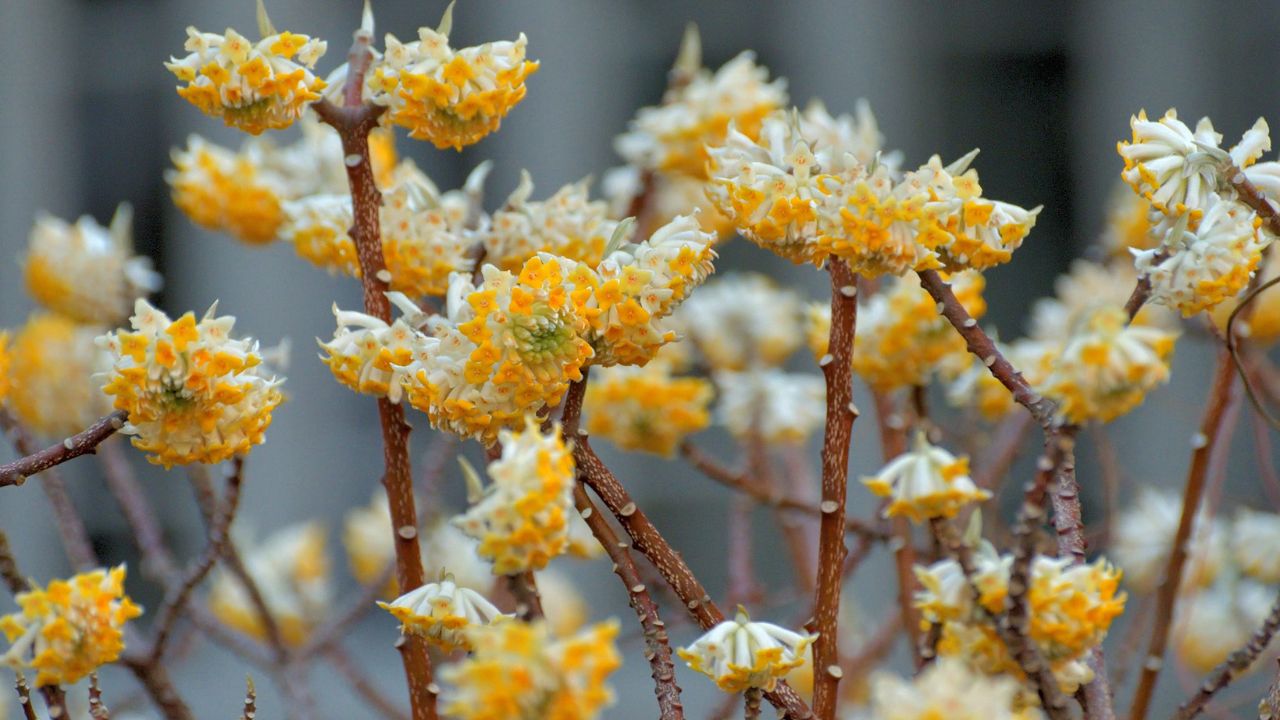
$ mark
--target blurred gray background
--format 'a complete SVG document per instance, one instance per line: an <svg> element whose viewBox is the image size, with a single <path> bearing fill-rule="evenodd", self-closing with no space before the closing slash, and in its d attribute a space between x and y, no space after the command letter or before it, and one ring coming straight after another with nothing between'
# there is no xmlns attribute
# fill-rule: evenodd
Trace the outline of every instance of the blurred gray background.
<svg viewBox="0 0 1280 720"><path fill-rule="evenodd" d="M1188 121L1209 113L1230 143L1260 114L1273 114L1280 97L1279 3L970 2L713 2L566 0L516 3L461 0L455 13L455 46L528 34L530 57L542 61L525 101L504 121L501 132L458 154L400 138L398 146L445 188L456 187L474 164L490 158L497 164L488 184L491 207L511 191L521 167L531 170L541 198L563 184L619 163L610 144L638 107L658 101L685 22L696 21L702 30L706 65L716 67L746 47L788 84L793 104L820 97L834 113L849 111L860 96L870 100L890 148L901 148L909 166L936 152L948 159L980 146L978 166L987 195L1026 206L1045 205L1037 227L1011 265L989 273L990 320L1009 338L1018 335L1029 299L1051 292L1053 277L1097 235L1121 165L1114 148L1138 108L1157 114L1174 105ZM312 338L332 334L331 302L358 307L359 285L302 263L287 246L254 249L199 229L175 211L162 178L170 150L195 131L228 146L242 139L177 97L162 61L183 51L184 27L254 29L251 0L3 0L0 11L0 327L20 326L30 309L17 263L35 213L42 209L70 219L87 212L105 223L120 200L134 203L137 247L154 258L167 283L158 303L170 312L201 311L215 299L238 320L237 329L269 343L288 336L296 350L288 375L289 401L277 411L267 444L253 452L240 525L268 528L318 516L334 531L329 545L339 579L347 577L338 535L344 511L369 499L382 458L374 405L335 383L313 354ZM724 493L675 461L617 459L624 478L718 596L724 585ZM1179 486L1207 375L1205 349L1193 341L1181 345L1172 386L1154 395L1144 410L1116 424L1115 433L1132 480ZM37 487L0 492L0 524L12 537L25 570L43 581L66 569ZM203 718L237 714L245 669L219 649L203 646L173 673ZM276 26L329 40L323 73L341 61L360 10L359 1L271 0L268 7ZM67 470L100 552L112 562L136 557L122 522L86 460ZM184 475L143 468L147 489L165 509L166 529L183 554L198 552L202 527ZM397 702L404 698L391 618L380 615L368 620L348 645ZM720 268L763 269L817 298L825 292L825 277L796 269L739 240L724 247ZM624 719L653 717L648 672L633 639L616 683L621 703L606 715ZM376 0L377 30L412 38L418 25L435 25L445 4L436 0ZM628 634L633 616L603 561L575 568L597 616L618 615ZM872 623L889 600L887 560L878 552L853 583ZM790 582L768 515L759 515L758 566L767 583ZM327 717L360 717L359 704L332 685L327 667L313 674ZM854 476L880 463L873 423L866 417L855 430ZM690 716L701 716L717 702L706 680L681 671ZM131 576L130 589L152 608L159 601L154 588ZM262 717L279 717L277 700L263 681ZM872 506L868 494L854 487L850 506L864 516ZM1166 703L1183 697L1171 675L1160 688ZM130 695L129 680L115 676L108 697ZM425 449L428 432L420 415L414 448ZM673 622L676 641L691 640L692 629ZM716 431L705 434L709 448L728 450ZM1083 450L1081 477L1088 487L1092 460ZM459 496L460 478L450 474L451 492Z"/></svg>

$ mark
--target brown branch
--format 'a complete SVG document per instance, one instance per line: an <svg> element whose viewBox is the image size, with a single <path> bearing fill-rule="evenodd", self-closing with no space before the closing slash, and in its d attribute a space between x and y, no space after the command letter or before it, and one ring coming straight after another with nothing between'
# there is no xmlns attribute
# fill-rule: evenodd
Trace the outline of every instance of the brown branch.
<svg viewBox="0 0 1280 720"><path fill-rule="evenodd" d="M930 650L937 643L921 634L919 613L914 605L916 581L914 573L915 555L909 523L905 519L899 518L890 522L892 542L890 546L893 551L898 604L905 628L914 666L919 671L930 657ZM882 460L887 463L906 451L906 423L896 408L893 398L887 393L873 390L881 449Z"/></svg>
<svg viewBox="0 0 1280 720"><path fill-rule="evenodd" d="M709 479L751 497L755 502L778 510L800 512L820 518L823 514L819 505L803 501L759 486L744 474L731 470L691 443L687 441L680 445L680 453L696 469ZM875 541L887 541L891 535L856 518L845 518L845 530L856 535L866 537Z"/></svg>
<svg viewBox="0 0 1280 720"><path fill-rule="evenodd" d="M748 688L744 694L744 720L759 720L761 713L761 697L762 691L758 688Z"/></svg>
<svg viewBox="0 0 1280 720"><path fill-rule="evenodd" d="M1244 646L1232 652L1202 683L1196 693L1179 707L1175 720L1189 720L1197 716L1217 693L1226 687L1239 675L1244 673L1266 649L1280 628L1280 597L1278 597L1264 621Z"/></svg>
<svg viewBox="0 0 1280 720"><path fill-rule="evenodd" d="M127 414L123 411L117 411L100 419L83 431L66 439L59 443L39 451L21 450L26 456L12 462L0 466L0 487L23 484L28 477L83 455L93 453L98 445L119 430L127 419Z"/></svg>
<svg viewBox="0 0 1280 720"><path fill-rule="evenodd" d="M818 637L813 645L814 671L813 711L820 720L831 720L835 717L840 677L839 669L838 620L842 581L842 570L847 551L844 526L850 445L853 425L859 414L852 400L852 360L857 316L856 277L842 260L830 258L827 267L830 278L832 316L827 354L819 361L826 383L826 420L822 450L822 499L820 507L825 511L820 521L817 587L814 597L815 621Z"/></svg>
<svg viewBox="0 0 1280 720"><path fill-rule="evenodd" d="M309 657L326 650L343 638L352 627L373 608L387 582L392 576L395 569L393 561L371 582L361 587L360 592L346 610L336 616L333 620L312 633L312 639L296 654L301 657Z"/></svg>
<svg viewBox="0 0 1280 720"><path fill-rule="evenodd" d="M243 706L242 720L254 720L257 712L256 703L256 690L251 676L246 676L246 693Z"/></svg>
<svg viewBox="0 0 1280 720"><path fill-rule="evenodd" d="M0 529L0 578L13 596L28 590L28 583L22 576L11 548L6 534Z"/></svg>
<svg viewBox="0 0 1280 720"><path fill-rule="evenodd" d="M1210 459L1229 400L1234 379L1232 360L1226 352L1220 351L1212 387L1199 432L1193 444L1194 448L1183 498L1182 511L1158 593L1154 625L1128 717L1132 720L1143 720L1148 710L1163 661L1178 593L1188 555L1188 546L1195 519L1201 503Z"/></svg>
<svg viewBox="0 0 1280 720"><path fill-rule="evenodd" d="M51 720L60 720L67 716L66 693L59 685L40 685L37 690L45 700L48 715Z"/></svg>
<svg viewBox="0 0 1280 720"><path fill-rule="evenodd" d="M221 512L215 522L211 523L208 532L208 543L203 553L188 569L182 581L175 586L171 586L157 616L155 637L152 646L150 664L159 663L163 657L167 641L177 621L181 616L192 593L213 568L219 558L224 555L224 546L229 541L230 528L238 508L243 478L243 457L237 457L233 459L232 471L228 477L226 495Z"/></svg>
<svg viewBox="0 0 1280 720"><path fill-rule="evenodd" d="M368 139L369 132L377 126L383 107L362 103L363 75L371 58L369 33L357 31L351 52L344 108L323 100L312 106L323 121L336 129L340 135L353 205L353 224L349 233L356 247L360 265L365 312L390 323L390 305L386 295L390 277L386 270L380 237L380 209L382 198L372 171ZM396 555L399 592L404 593L423 585L425 578L417 535L418 524L408 450L409 427L402 406L385 398L378 398L378 406L383 438L385 471L382 480L388 496ZM418 636L408 636L400 648L409 688L413 720L433 720L437 717L436 696L432 691L432 668L425 641Z"/></svg>
<svg viewBox="0 0 1280 720"><path fill-rule="evenodd" d="M1275 207L1238 167L1228 164L1223 170L1224 175L1242 203L1253 209L1264 222L1268 231L1273 235L1280 236L1280 216Z"/></svg>
<svg viewBox="0 0 1280 720"><path fill-rule="evenodd" d="M1133 291L1123 307L1130 321L1135 318L1149 299L1152 292L1152 285L1149 275L1142 275L1138 280ZM1152 258L1152 265L1158 265L1168 257L1167 252L1159 251Z"/></svg>
<svg viewBox="0 0 1280 720"><path fill-rule="evenodd" d="M516 603L515 608L517 616L522 620L528 622L544 617L540 594L532 571L527 571L503 576L507 589Z"/></svg>
<svg viewBox="0 0 1280 720"><path fill-rule="evenodd" d="M793 572L801 592L812 595L815 590L816 569L812 566L814 555L807 522L794 514L774 508L772 514L788 549ZM749 472L754 480L753 484L774 493L786 492L774 471L769 454L769 447L758 431L758 420L753 426L751 436L743 444ZM754 504L747 498L741 497L737 500L742 503L741 514L745 531L748 535L744 547L749 547L750 514Z"/></svg>
<svg viewBox="0 0 1280 720"><path fill-rule="evenodd" d="M408 720L408 716L403 710L392 704L362 671L340 644L331 644L324 651L324 655L330 663L348 682L360 697L387 720Z"/></svg>
<svg viewBox="0 0 1280 720"><path fill-rule="evenodd" d="M676 681L674 664L665 624L660 618L658 607L650 595L626 544L620 541L603 515L598 511L579 482L574 489L575 506L597 539L611 558L614 571L627 589L629 602L641 624L645 646L645 655L649 662L661 720L682 720L684 716L680 688Z"/></svg>
<svg viewBox="0 0 1280 720"><path fill-rule="evenodd" d="M27 684L24 675L20 672L16 672L15 689L25 720L38 720L38 716L31 699L31 692L30 688Z"/></svg>
<svg viewBox="0 0 1280 720"><path fill-rule="evenodd" d="M89 715L92 720L110 720L110 714L107 708L102 702L101 691L99 684L99 679L97 673L93 672L89 677L88 699L89 703Z"/></svg>
<svg viewBox="0 0 1280 720"><path fill-rule="evenodd" d="M619 481L592 450L586 433L578 427L588 374L585 370L583 379L572 383L565 398L562 419L564 434L574 440L573 454L579 479L594 491L626 531L636 549L647 558L682 602L689 613L703 629L709 629L724 620L724 616L679 553L675 551L636 503ZM811 710L797 694L783 681L767 696L770 702L792 720L806 720L813 717Z"/></svg>

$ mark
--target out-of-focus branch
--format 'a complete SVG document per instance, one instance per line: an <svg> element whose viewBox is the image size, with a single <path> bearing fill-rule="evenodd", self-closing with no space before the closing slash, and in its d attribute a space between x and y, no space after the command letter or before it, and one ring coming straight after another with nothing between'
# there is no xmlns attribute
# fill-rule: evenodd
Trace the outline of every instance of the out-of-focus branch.
<svg viewBox="0 0 1280 720"><path fill-rule="evenodd" d="M117 411L100 419L83 431L65 439L60 443L38 451L34 450L29 439L25 444L28 449L19 449L26 456L17 460L0 466L0 487L23 484L28 477L83 455L93 453L99 444L118 431L127 419L127 414L122 411Z"/></svg>
<svg viewBox="0 0 1280 720"><path fill-rule="evenodd" d="M901 517L889 522L892 540L890 546L893 551L898 603L908 639L914 665L917 670L923 667L934 643L921 634L918 612L914 606L915 581L914 568L916 559L910 523ZM897 408L893 397L887 393L873 390L882 459L886 464L906 451L906 422Z"/></svg>
<svg viewBox="0 0 1280 720"><path fill-rule="evenodd" d="M408 715L389 701L384 695L361 670L340 644L331 644L324 651L324 655L330 663L347 681L361 698L387 720L408 720Z"/></svg>
<svg viewBox="0 0 1280 720"><path fill-rule="evenodd" d="M1280 597L1278 597L1264 621L1244 646L1234 651L1204 680L1195 694L1181 705L1175 717L1176 720L1189 720L1197 716L1217 693L1226 687L1239 675L1244 673L1266 649L1280 628Z"/></svg>
<svg viewBox="0 0 1280 720"><path fill-rule="evenodd" d="M9 590L11 594L16 595L27 590L27 583L19 569L11 548L6 534L0 529L0 579Z"/></svg>
<svg viewBox="0 0 1280 720"><path fill-rule="evenodd" d="M21 672L16 672L15 689L23 714L25 720L39 720L31 698L31 692L30 688L27 684L25 677Z"/></svg>

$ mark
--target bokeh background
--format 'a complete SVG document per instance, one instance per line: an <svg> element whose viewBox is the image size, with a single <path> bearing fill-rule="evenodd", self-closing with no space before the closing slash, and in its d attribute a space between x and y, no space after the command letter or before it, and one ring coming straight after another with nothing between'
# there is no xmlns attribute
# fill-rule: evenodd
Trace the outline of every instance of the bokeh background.
<svg viewBox="0 0 1280 720"><path fill-rule="evenodd" d="M563 184L619 164L611 143L638 107L658 101L684 25L694 20L702 30L705 62L713 68L749 47L774 74L787 78L793 104L821 97L833 112L851 111L857 98L870 100L890 148L901 149L909 166L937 152L950 159L976 146L985 194L1026 206L1045 205L1036 228L1010 265L989 273L990 320L1006 338L1019 334L1029 300L1051 292L1053 279L1100 231L1120 167L1114 142L1127 136L1130 113L1176 106L1188 119L1209 113L1229 140L1279 104L1280 3L930 2L591 0L500 2L461 0L455 15L455 46L528 34L531 57L542 62L525 99L495 135L458 154L403 139L397 144L444 188L456 187L474 164L492 158L488 206L495 206L514 186L520 168L530 169L542 198ZM3 0L0 14L0 327L18 326L30 310L17 261L37 210L71 219L85 212L105 223L122 199L136 208L136 245L152 257L167 281L158 303L170 312L201 311L217 298L240 329L269 343L288 336L296 350L288 375L289 402L278 411L266 445L253 452L240 524L265 531L302 519L321 518L331 530L330 551L344 591L352 591L337 534L345 510L367 501L379 475L381 456L375 406L335 383L313 354L312 339L332 334L331 304L358 307L358 284L320 272L280 245L256 250L197 228L174 209L163 180L170 150L195 131L228 146L241 139L177 97L161 61L181 51L184 27L253 29L251 0ZM725 493L675 461L621 457L605 448L607 456L715 594L723 590ZM1171 384L1113 430L1130 481L1179 486L1208 371L1208 349L1194 340L1181 344ZM42 581L67 569L40 492L30 484L0 493L0 526L11 536L24 569ZM218 648L201 646L172 672L203 718L238 714L245 668ZM360 12L357 0L272 0L268 7L277 26L329 40L323 72L340 62ZM99 551L112 562L136 559L126 528L88 460L67 469ZM184 555L199 552L202 527L185 475L141 467L147 489L164 510L165 531ZM392 619L376 612L347 645L389 695L403 697ZM738 240L723 248L720 269L761 269L814 298L826 292L826 280ZM653 717L647 668L633 639L616 685L620 701L608 718ZM435 25L445 4L437 0L376 0L379 30L411 37L419 25ZM572 566L597 616L618 615L631 630L624 594L601 562ZM854 579L853 590L872 624L891 597L888 562L879 552ZM766 584L790 581L770 518L758 515L757 564ZM363 711L320 664L311 677L326 717L363 717ZM879 463L873 424L865 419L855 430L854 477ZM690 716L703 716L717 701L707 681L681 670ZM1257 494L1243 459L1227 491L1249 499ZM261 717L281 717L276 695L262 682ZM159 602L155 588L133 576L130 589L152 608ZM1165 705L1184 696L1171 672L1159 690ZM849 492L854 513L869 514L870 496L857 486ZM1091 454L1082 449L1081 480L1096 495ZM727 441L715 430L704 434L707 448L729 452ZM425 450L430 433L419 415L414 451ZM108 696L128 697L129 680L115 676ZM672 621L676 642L693 638L692 628ZM459 502L461 479L450 467L450 494Z"/></svg>

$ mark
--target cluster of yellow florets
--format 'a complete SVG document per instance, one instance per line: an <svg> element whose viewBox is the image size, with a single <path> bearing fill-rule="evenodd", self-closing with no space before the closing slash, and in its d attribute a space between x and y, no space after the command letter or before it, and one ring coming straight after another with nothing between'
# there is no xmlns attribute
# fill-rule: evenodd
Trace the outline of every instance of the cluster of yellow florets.
<svg viewBox="0 0 1280 720"><path fill-rule="evenodd" d="M529 259L541 251L594 266L603 259L606 247L618 227L618 221L609 218L606 202L589 200L589 180L565 185L545 201L529 201L534 186L528 172L523 172L519 184L500 209L494 212L480 238L485 250L485 261L501 268L516 271Z"/></svg>
<svg viewBox="0 0 1280 720"><path fill-rule="evenodd" d="M1087 565L1072 565L1070 559L1039 556L1033 558L1027 596L1030 621L1029 636L1053 670L1064 692L1073 692L1078 685L1093 679L1085 656L1104 639L1112 621L1123 612L1126 596L1119 591L1120 573L1103 559ZM923 589L915 601L927 624L942 624L939 656L961 658L991 675L1008 673L1020 678L1021 671L992 624L991 615L1004 611L1013 559L1011 555L1000 556L985 542L975 554L973 582L980 594L975 605L969 579L956 561L948 559L915 570Z"/></svg>
<svg viewBox="0 0 1280 720"><path fill-rule="evenodd" d="M178 88L178 94L209 115L223 118L225 123L256 135L267 129L281 129L289 126L299 118L308 104L319 99L327 83L309 71L326 49L325 42L289 32L270 34L255 44L231 29L224 34L202 33L188 26L185 48L190 54L180 59L172 58L165 65L179 80L188 84Z"/></svg>
<svg viewBox="0 0 1280 720"><path fill-rule="evenodd" d="M243 453L263 441L273 410L284 399L278 387L284 381L268 375L256 341L231 339L234 317L214 315L215 305L198 323L191 312L174 321L144 300L139 300L131 320L133 332L119 331L106 334L98 342L112 354L115 363L102 390L114 398L115 407L130 414L122 432L133 436L133 445L149 453L148 460L166 467L194 462L215 463Z"/></svg>
<svg viewBox="0 0 1280 720"><path fill-rule="evenodd" d="M678 653L692 669L713 679L721 690L735 694L755 687L771 692L779 680L805 662L806 652L817 636L812 634L794 632L770 623L751 621L746 612L740 607L734 619L720 622L688 647L678 649Z"/></svg>
<svg viewBox="0 0 1280 720"><path fill-rule="evenodd" d="M885 674L874 676L872 687L872 720L936 720L942 718L949 720L1036 720L1043 716L1034 708L1029 708L1020 701L1021 687L1013 678L1002 676L989 677L976 673L962 661L951 658L940 658L911 680Z"/></svg>
<svg viewBox="0 0 1280 720"><path fill-rule="evenodd" d="M545 622L527 623L511 620L468 628L465 632L473 651L467 659L445 666L439 675L449 685L443 698L443 713L461 720L592 720L615 699L605 680L622 664L614 642L618 629L616 622L599 623L571 637L553 639Z"/></svg>
<svg viewBox="0 0 1280 720"><path fill-rule="evenodd" d="M937 311L936 304L915 278L904 276L860 306L853 358L853 371L875 389L882 391L926 385L935 374L953 378L966 368L970 360L964 341ZM986 303L982 296L986 280L977 272L965 272L950 277L954 294L972 317L979 318L985 313ZM826 356L830 322L830 309L814 305L809 312L809 343L815 357Z"/></svg>
<svg viewBox="0 0 1280 720"><path fill-rule="evenodd" d="M373 68L367 82L374 101L388 107L387 120L409 130L411 137L430 141L438 148L462 149L498 129L502 119L526 94L525 79L538 69L538 62L525 60L527 40L522 33L514 42L495 42L456 50L448 45L451 16L447 13L439 29L419 28L419 41L402 43L389 33L386 37L383 57Z"/></svg>
<svg viewBox="0 0 1280 720"><path fill-rule="evenodd" d="M929 519L954 517L964 506L990 498L991 492L977 487L969 476L969 462L967 456L956 457L945 450L930 443L923 432L918 432L912 449L894 459L875 476L864 478L863 482L876 496L893 498L885 510L885 517L904 516L919 524Z"/></svg>
<svg viewBox="0 0 1280 720"><path fill-rule="evenodd" d="M493 481L466 513L454 520L466 534L480 541L478 551L481 556L492 561L494 574L510 574L543 568L553 558L563 553L568 546L569 520L574 512L572 494L575 475L572 455L564 443L558 427L549 435L543 435L534 418L530 415L522 432L504 431L498 436L503 455L488 466L488 473Z"/></svg>
<svg viewBox="0 0 1280 720"><path fill-rule="evenodd" d="M110 410L111 405L94 376L111 368L111 357L94 343L101 330L92 326L81 326L60 315L36 313L14 335L9 350L9 406L24 425L41 436L68 436L80 431Z"/></svg>
<svg viewBox="0 0 1280 720"><path fill-rule="evenodd" d="M389 603L379 602L379 606L386 610L402 623L402 633L420 635L446 652L462 649L470 650L466 629L493 622L505 616L481 594L468 588L459 586L451 577L445 577L440 582L428 583L406 593Z"/></svg>
<svg viewBox="0 0 1280 720"><path fill-rule="evenodd" d="M0 628L12 646L0 658L0 662L16 669L30 668L37 672L36 685L63 685L77 682L101 666L115 661L124 649L123 626L143 612L124 592L125 567L121 565L109 570L100 569L76 575L67 580L54 580L45 588L33 585L31 589L14 596L21 611L0 618Z"/></svg>
<svg viewBox="0 0 1280 720"><path fill-rule="evenodd" d="M708 426L710 422L708 407L714 393L711 384L703 378L675 376L669 363L654 361L643 367L617 367L607 368L595 375L587 390L584 404L585 426L591 434L608 438L622 449L645 451L670 456L685 437Z"/></svg>
<svg viewBox="0 0 1280 720"><path fill-rule="evenodd" d="M399 293L388 293L388 298L404 315L390 324L368 314L333 308L338 327L332 340L319 346L328 354L321 358L338 381L357 392L384 397L398 403L403 394L404 382L414 362L427 358L413 323L422 321L423 314L411 300Z"/></svg>
<svg viewBox="0 0 1280 720"><path fill-rule="evenodd" d="M261 593L266 606L276 624L285 643L295 647L305 643L314 628L326 617L333 599L331 568L326 553L325 529L315 521L289 526L275 532L259 544L248 547L243 553L247 571ZM266 640L268 632L251 597L238 578L220 567L214 576L209 598L210 611L223 623L258 640Z"/></svg>

